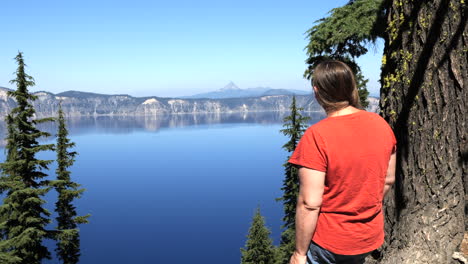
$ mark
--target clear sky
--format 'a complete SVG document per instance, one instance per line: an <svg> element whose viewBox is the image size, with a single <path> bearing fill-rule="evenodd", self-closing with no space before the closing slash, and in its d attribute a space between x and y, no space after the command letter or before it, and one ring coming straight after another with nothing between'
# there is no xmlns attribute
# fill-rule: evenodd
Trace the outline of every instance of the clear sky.
<svg viewBox="0 0 468 264"><path fill-rule="evenodd" d="M312 26L314 21L325 16L330 9L346 4L348 0L312 1L243 0L229 1L202 0L194 1L108 0L52 1L25 0L21 1L1 1L0 31L2 36L0 43L0 86L13 88L8 82L13 76L16 66L13 59L18 51L23 51L28 67L27 72L36 79L36 85L31 91L44 90L56 93L69 90L74 90L112 94L129 94L135 96L181 96L216 90L233 80L240 88L265 87L308 90L310 85L303 77L306 55L304 49L307 43L304 32ZM358 60L366 77L370 79L369 86L371 94L378 94L380 67L383 44L379 43L376 48Z"/></svg>

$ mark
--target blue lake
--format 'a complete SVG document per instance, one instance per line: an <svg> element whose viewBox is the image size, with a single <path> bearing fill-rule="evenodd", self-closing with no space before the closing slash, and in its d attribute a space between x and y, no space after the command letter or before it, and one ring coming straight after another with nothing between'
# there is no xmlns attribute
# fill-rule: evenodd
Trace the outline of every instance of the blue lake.
<svg viewBox="0 0 468 264"><path fill-rule="evenodd" d="M259 205L272 234L275 245L279 243L283 211L281 202L276 202L275 198L280 197L284 170L282 166L288 155L281 147L288 139L279 132L284 114L276 113L256 113L245 115L238 114L224 115L185 115L158 117L119 117L75 118L68 121L71 139L76 143L77 159L71 170L73 179L87 189L83 197L75 202L81 214L91 213L90 224L81 225L81 264L108 263L118 264L139 263L217 263L236 264L240 262L240 249L244 244L255 208ZM52 212L56 196L53 190L47 197L47 206ZM314 113L311 123L318 121L324 115ZM40 157L54 159L54 153L42 153ZM1 148L0 162L4 161L5 154ZM44 263L59 263L55 258ZM54 127L43 128L54 133ZM53 252L53 242L47 241L50 246Z"/></svg>

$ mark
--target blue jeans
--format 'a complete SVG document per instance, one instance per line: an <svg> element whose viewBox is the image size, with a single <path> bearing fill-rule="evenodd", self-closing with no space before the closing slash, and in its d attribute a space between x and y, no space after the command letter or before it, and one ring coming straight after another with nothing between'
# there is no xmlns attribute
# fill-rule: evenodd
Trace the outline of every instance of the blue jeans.
<svg viewBox="0 0 468 264"><path fill-rule="evenodd" d="M365 259L371 252L358 255L341 255L333 253L321 247L313 242L311 242L309 249L307 253L308 260L308 264L363 264L365 261Z"/></svg>

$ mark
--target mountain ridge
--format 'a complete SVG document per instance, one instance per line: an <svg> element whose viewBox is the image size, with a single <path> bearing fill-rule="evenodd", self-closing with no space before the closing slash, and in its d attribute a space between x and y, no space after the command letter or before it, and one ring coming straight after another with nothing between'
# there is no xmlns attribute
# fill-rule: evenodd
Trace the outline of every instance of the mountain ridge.
<svg viewBox="0 0 468 264"><path fill-rule="evenodd" d="M217 99L173 98L167 98L154 96L138 97L123 94L113 95L92 93L88 92L72 91L61 92L56 94L44 91L40 91L32 93L38 97L33 103L38 117L56 116L60 102L66 116L123 116L146 115L173 114L210 113L258 112L267 111L288 111L292 100L292 95L270 95L258 97L230 98ZM15 99L6 95L10 89L0 88L0 119L3 119L16 105ZM296 96L298 106L304 107L306 111L312 111L317 112L322 111L320 107L312 96Z"/></svg>
<svg viewBox="0 0 468 264"><path fill-rule="evenodd" d="M254 112L262 112L277 111L284 112L288 111L292 101L293 95L266 95L254 97L230 98L211 99L207 98L195 99L197 98L179 98L150 96L142 97L135 97L125 94L110 95L76 91L68 91L55 94L44 91L39 91L32 93L38 97L33 103L38 117L42 117L57 116L58 108L60 102L66 116L143 116L167 114L219 113ZM303 108L307 112L324 112L313 96L309 95L294 95L296 98L297 106ZM3 120L6 115L16 106L16 101L11 97L7 96L8 88L0 88L0 120ZM369 98L371 105L368 110L376 112L378 108L378 98Z"/></svg>
<svg viewBox="0 0 468 264"><path fill-rule="evenodd" d="M267 95L304 95L311 94L311 92L303 91L299 90L285 89L276 89L268 87L259 87L243 89L239 88L234 82L230 81L229 83L222 88L214 91L202 93L197 94L189 96L181 96L180 98L188 99L189 98L199 99L206 98L211 99L234 98L253 97L257 97Z"/></svg>

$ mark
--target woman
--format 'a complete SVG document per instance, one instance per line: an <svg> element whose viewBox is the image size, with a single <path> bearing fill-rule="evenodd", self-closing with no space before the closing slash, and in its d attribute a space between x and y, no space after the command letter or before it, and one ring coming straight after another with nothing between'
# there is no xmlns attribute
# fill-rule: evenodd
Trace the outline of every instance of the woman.
<svg viewBox="0 0 468 264"><path fill-rule="evenodd" d="M313 86L316 98L327 114L326 118L308 128L301 139L289 162L300 166L299 172L300 188L296 211L296 249L290 260L290 264L321 263L363 263L366 256L382 245L384 240L383 215L382 204L384 196L393 184L395 176L396 141L392 130L383 118L376 114L361 110L358 93L353 73L346 64L338 61L327 61L321 63L314 69Z"/></svg>

